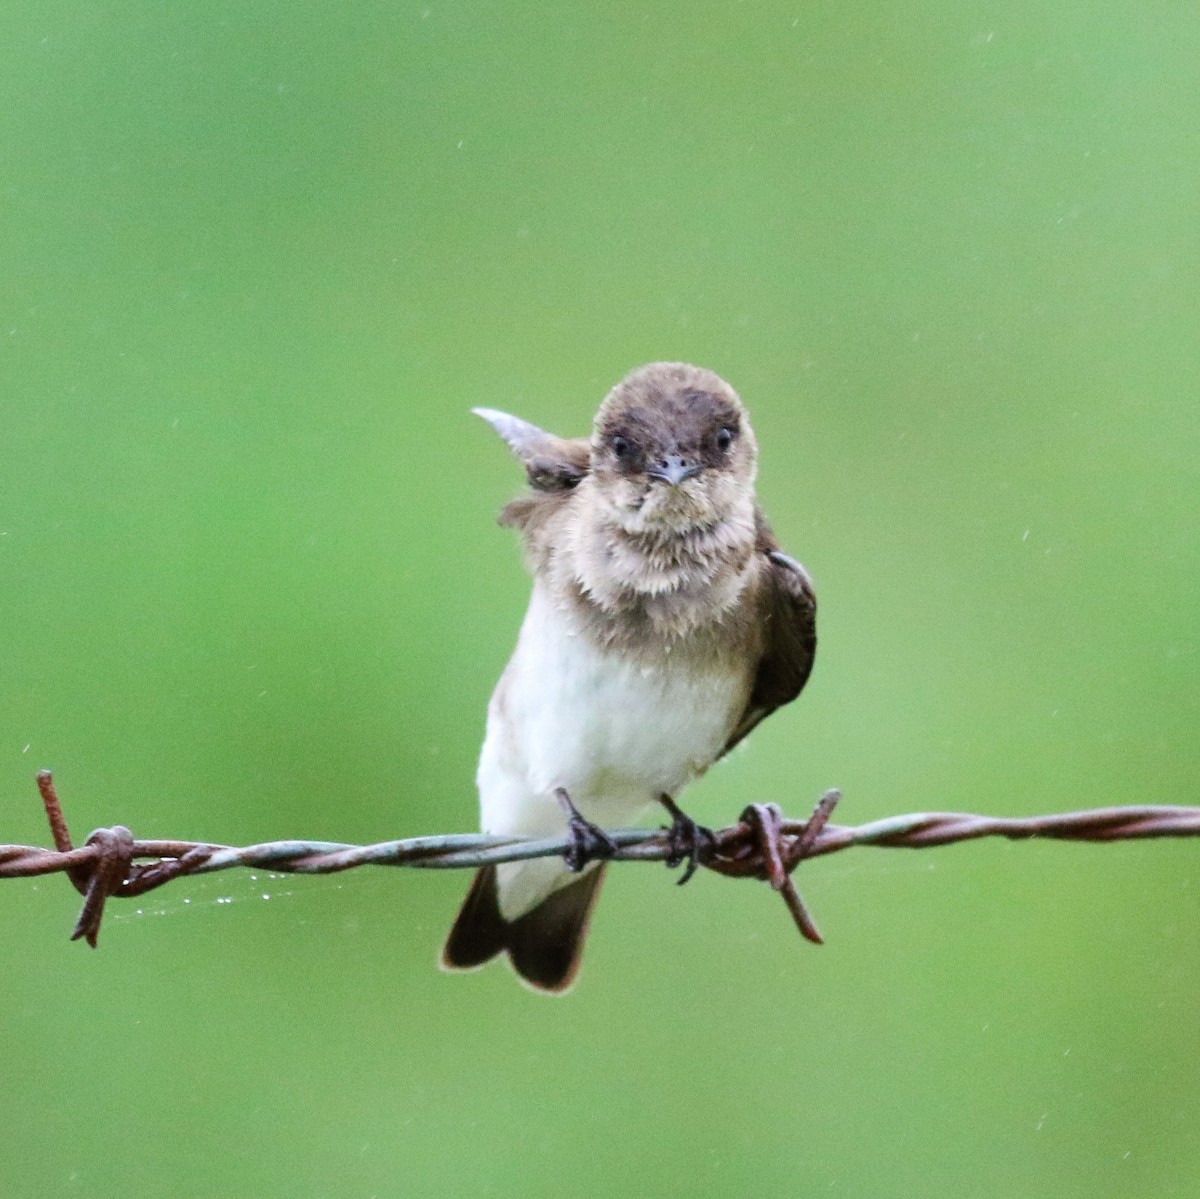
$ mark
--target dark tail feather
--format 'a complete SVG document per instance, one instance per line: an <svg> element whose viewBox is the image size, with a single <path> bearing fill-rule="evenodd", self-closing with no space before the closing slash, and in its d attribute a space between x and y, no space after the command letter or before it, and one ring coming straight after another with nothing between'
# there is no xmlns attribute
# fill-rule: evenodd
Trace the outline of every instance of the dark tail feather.
<svg viewBox="0 0 1200 1199"><path fill-rule="evenodd" d="M559 993L568 989L577 975L590 918L606 868L603 863L567 885L554 891L536 907L510 923L503 918L498 907L495 867L487 866L478 871L443 949L442 967L452 970L469 970L478 968L502 952L507 952L518 975L536 990Z"/></svg>
<svg viewBox="0 0 1200 1199"><path fill-rule="evenodd" d="M477 871L443 949L441 961L444 968L454 970L472 970L480 967L506 948L508 926L499 912L494 866L487 866Z"/></svg>

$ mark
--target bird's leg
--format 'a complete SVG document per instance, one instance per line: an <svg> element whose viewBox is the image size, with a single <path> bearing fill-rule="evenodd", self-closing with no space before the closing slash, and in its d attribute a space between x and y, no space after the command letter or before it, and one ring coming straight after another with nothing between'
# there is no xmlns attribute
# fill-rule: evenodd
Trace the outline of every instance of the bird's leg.
<svg viewBox="0 0 1200 1199"><path fill-rule="evenodd" d="M555 788L554 794L567 819L570 845L564 855L565 864L570 871L579 872L593 859L613 857L619 847L603 830L582 815L564 788Z"/></svg>
<svg viewBox="0 0 1200 1199"><path fill-rule="evenodd" d="M698 824L681 810L669 795L661 794L658 799L672 817L672 823L669 829L669 852L666 863L669 868L677 867L686 859L687 865L678 881L678 886L690 881L700 863L716 849L716 840L711 830Z"/></svg>

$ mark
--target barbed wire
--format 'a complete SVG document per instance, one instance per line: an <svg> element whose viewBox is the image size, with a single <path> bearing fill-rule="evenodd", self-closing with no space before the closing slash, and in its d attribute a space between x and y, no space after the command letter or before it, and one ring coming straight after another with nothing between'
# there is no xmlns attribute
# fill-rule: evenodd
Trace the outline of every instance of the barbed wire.
<svg viewBox="0 0 1200 1199"><path fill-rule="evenodd" d="M283 840L238 847L203 842L137 839L122 825L94 830L82 847L73 846L50 771L40 771L37 781L55 848L0 844L0 878L24 878L64 872L85 901L70 939L82 939L95 948L107 898L134 898L184 876L241 867L264 868L278 873L329 874L367 865L443 869L469 868L567 854L572 839L463 834L424 836L363 846L325 841ZM822 940L790 877L801 861L858 846L920 849L994 836L1017 840L1036 838L1092 842L1200 835L1200 807L1160 805L1119 806L1021 818L940 812L912 813L848 827L828 823L841 792L827 791L806 821L787 818L775 804L750 804L734 824L703 837L693 862L725 877L765 879L781 894L801 934L817 944ZM607 832L615 847L610 860L680 862L679 843L669 829L622 829Z"/></svg>

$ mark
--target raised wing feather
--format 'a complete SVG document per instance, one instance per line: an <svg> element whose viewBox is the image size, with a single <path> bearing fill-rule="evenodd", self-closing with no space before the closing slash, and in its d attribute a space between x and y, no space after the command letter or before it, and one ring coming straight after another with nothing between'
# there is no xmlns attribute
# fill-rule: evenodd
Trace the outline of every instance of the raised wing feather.
<svg viewBox="0 0 1200 1199"><path fill-rule="evenodd" d="M487 421L506 442L525 467L530 485L537 491L559 491L573 489L589 471L590 446L587 439L565 439L549 433L515 416L488 408L474 408L473 412Z"/></svg>

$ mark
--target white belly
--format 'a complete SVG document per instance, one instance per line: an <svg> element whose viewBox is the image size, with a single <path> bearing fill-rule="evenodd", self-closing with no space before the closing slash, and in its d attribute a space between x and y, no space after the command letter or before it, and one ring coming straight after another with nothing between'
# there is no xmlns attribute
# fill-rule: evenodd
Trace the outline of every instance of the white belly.
<svg viewBox="0 0 1200 1199"><path fill-rule="evenodd" d="M750 683L749 672L732 669L727 661L697 661L695 654L666 654L650 665L599 648L576 628L570 613L556 609L542 587L536 584L517 649L492 700L478 775L483 830L490 832L555 833L564 830L564 818L552 792L563 786L584 815L606 828L627 825L662 794L674 795L706 769L720 753L745 704ZM568 878L556 860L501 869L501 908L510 918Z"/></svg>

